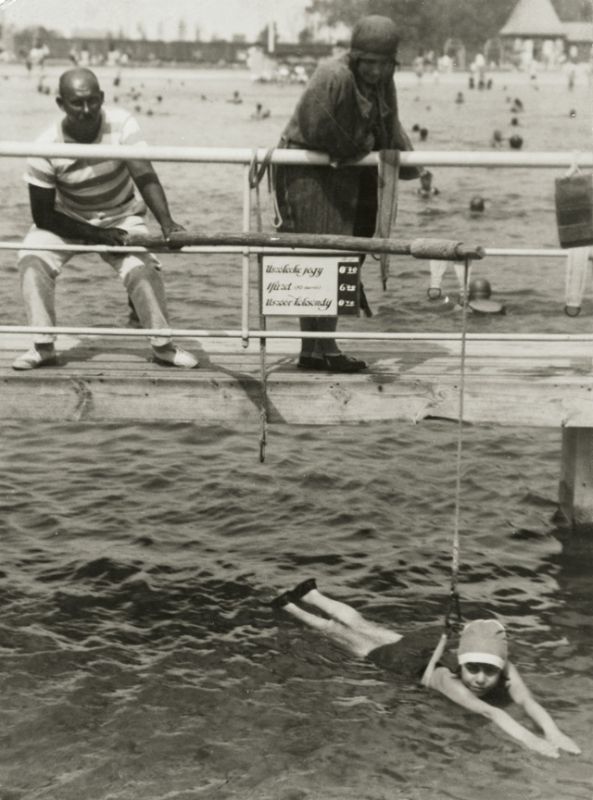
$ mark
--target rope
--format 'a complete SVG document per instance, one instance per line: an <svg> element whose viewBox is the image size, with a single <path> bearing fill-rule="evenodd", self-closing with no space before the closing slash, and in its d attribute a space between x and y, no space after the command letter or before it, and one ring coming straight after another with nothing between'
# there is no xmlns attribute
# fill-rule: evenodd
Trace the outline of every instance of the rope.
<svg viewBox="0 0 593 800"><path fill-rule="evenodd" d="M434 671L446 647L449 632L452 626L451 618L454 614L457 622L462 622L462 617L457 586L459 574L460 552L461 469L461 465L463 442L463 430L465 378L466 349L469 283L469 276L471 260L467 257L464 262L463 281L462 329L461 344L458 423L457 432L455 498L454 512L450 591L444 618L444 628L421 679L421 684L429 686Z"/></svg>
<svg viewBox="0 0 593 800"><path fill-rule="evenodd" d="M263 231L262 223L259 190L259 185L267 172L268 192L272 199L274 214L274 219L273 224L276 229L282 225L282 219L272 176L273 167L272 160L276 147L271 147L266 152L260 166L258 168L257 154L257 150L254 150L250 164L249 175L249 184L251 188L256 190L256 194L258 229L258 233Z"/></svg>
<svg viewBox="0 0 593 800"><path fill-rule="evenodd" d="M261 385L259 456L260 463L265 462L265 451L267 440L268 407L266 349L266 337L260 337L259 343ZM257 168L257 150L254 150L250 166L249 177L250 188L255 190L256 223L258 232L262 232L263 227L259 186L262 178L269 165L273 149L267 151L261 167ZM260 330L266 330L266 319L261 310L260 305ZM262 259L259 255L259 284L261 287L261 279Z"/></svg>
<svg viewBox="0 0 593 800"><path fill-rule="evenodd" d="M464 262L463 283L462 325L461 346L458 419L457 430L456 457L455 505L454 509L450 596L445 619L445 627L449 628L451 621L451 615L455 612L457 619L461 620L460 604L457 589L459 574L460 552L461 483L461 469L463 442L464 403L465 391L465 377L466 355L469 283L470 259L466 258Z"/></svg>
<svg viewBox="0 0 593 800"><path fill-rule="evenodd" d="M266 338L260 338L260 365L262 393L260 413L260 428L259 451L259 459L260 463L264 463L265 459L265 450L267 442L268 407L267 384L266 349ZM265 326L265 318L262 324Z"/></svg>

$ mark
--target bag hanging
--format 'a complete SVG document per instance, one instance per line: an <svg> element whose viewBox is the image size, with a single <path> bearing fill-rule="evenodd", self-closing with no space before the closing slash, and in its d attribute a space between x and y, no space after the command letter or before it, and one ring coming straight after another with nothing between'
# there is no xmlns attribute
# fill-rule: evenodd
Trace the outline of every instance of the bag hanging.
<svg viewBox="0 0 593 800"><path fill-rule="evenodd" d="M593 175L579 172L555 180L555 200L557 225L560 244L562 248L580 247L593 244Z"/></svg>

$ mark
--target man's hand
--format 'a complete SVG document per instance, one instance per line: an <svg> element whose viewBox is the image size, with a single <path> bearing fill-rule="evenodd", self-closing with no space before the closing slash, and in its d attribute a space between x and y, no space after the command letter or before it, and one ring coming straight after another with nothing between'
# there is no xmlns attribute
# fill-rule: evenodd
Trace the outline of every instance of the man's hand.
<svg viewBox="0 0 593 800"><path fill-rule="evenodd" d="M186 230L184 226L177 223L173 220L170 220L169 222L162 225L162 231L164 239L168 243L170 247L174 247L170 240L171 234L182 231Z"/></svg>
<svg viewBox="0 0 593 800"><path fill-rule="evenodd" d="M116 228L102 228L96 227L96 243L112 246L124 246L127 244L128 234L127 230Z"/></svg>

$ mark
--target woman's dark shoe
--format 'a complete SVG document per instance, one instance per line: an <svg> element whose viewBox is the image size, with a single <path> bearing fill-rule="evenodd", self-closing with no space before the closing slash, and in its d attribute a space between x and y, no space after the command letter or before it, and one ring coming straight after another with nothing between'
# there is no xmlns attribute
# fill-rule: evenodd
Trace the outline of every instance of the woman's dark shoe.
<svg viewBox="0 0 593 800"><path fill-rule="evenodd" d="M333 354L323 354L319 356L300 356L297 365L300 369L316 371L323 371L337 373L353 373L364 369L368 366L365 361L343 353L337 353Z"/></svg>
<svg viewBox="0 0 593 800"><path fill-rule="evenodd" d="M306 370L326 370L325 362L323 357L317 357L305 355L301 355L297 363L298 368Z"/></svg>
<svg viewBox="0 0 593 800"><path fill-rule="evenodd" d="M354 373L364 369L368 366L365 361L343 353L325 354L323 357L326 371L338 373Z"/></svg>
<svg viewBox="0 0 593 800"><path fill-rule="evenodd" d="M291 594L294 600L299 600L302 598L312 590L317 588L316 581L313 577L304 581L300 583L292 590Z"/></svg>

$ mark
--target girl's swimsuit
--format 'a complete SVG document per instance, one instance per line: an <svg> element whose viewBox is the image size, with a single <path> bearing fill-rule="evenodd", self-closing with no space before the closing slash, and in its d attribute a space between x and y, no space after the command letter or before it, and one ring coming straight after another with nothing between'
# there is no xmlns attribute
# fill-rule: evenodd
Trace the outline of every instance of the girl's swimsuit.
<svg viewBox="0 0 593 800"><path fill-rule="evenodd" d="M366 657L377 666L414 680L420 679L430 659L442 630L440 627L433 626L406 635L399 641L380 646L369 652Z"/></svg>
<svg viewBox="0 0 593 800"><path fill-rule="evenodd" d="M366 658L379 667L396 673L402 677L415 682L419 682L433 653L442 629L433 626L404 636L401 640L377 647L368 653ZM504 673L501 673L499 681L487 695L488 703L499 707L503 707L512 703ZM448 669L453 675L460 676L460 668L454 651L446 651L442 656L437 665Z"/></svg>

